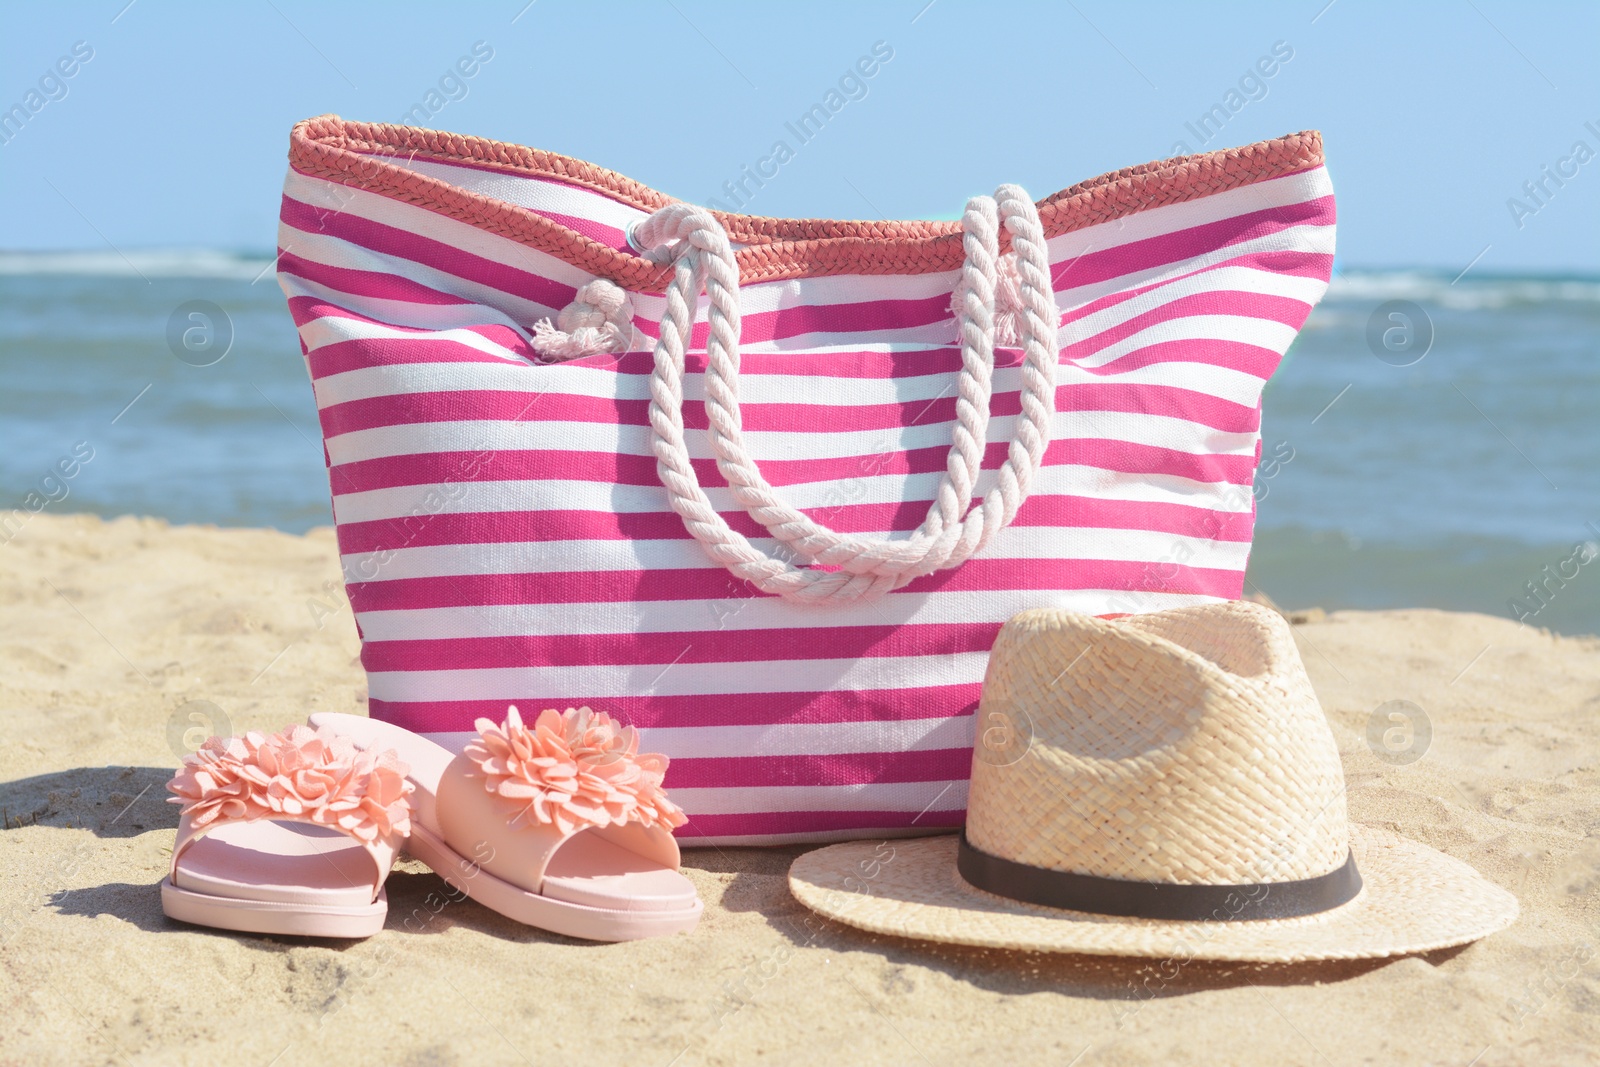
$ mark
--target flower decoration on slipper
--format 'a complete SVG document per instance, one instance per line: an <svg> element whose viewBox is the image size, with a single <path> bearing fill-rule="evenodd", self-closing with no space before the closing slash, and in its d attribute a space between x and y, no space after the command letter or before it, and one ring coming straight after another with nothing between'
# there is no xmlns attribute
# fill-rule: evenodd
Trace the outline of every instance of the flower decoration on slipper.
<svg viewBox="0 0 1600 1067"><path fill-rule="evenodd" d="M270 736L250 731L241 737L211 737L198 751L184 758L182 766L166 787L196 828L220 820L291 818L337 828L364 842L409 833L411 808L408 796L416 787L406 779L410 768L391 750L380 753L362 750L326 728L316 730L304 725L294 725Z"/></svg>
<svg viewBox="0 0 1600 1067"><path fill-rule="evenodd" d="M607 714L586 708L544 709L529 729L515 706L510 706L503 725L481 717L474 723L480 735L467 745L463 754L476 766L469 776L484 779L486 790L513 802L518 810L509 825L553 824L564 833L633 821L670 830L687 822L682 812L666 795L661 786L669 761L663 754L638 753L638 731L620 725Z"/></svg>

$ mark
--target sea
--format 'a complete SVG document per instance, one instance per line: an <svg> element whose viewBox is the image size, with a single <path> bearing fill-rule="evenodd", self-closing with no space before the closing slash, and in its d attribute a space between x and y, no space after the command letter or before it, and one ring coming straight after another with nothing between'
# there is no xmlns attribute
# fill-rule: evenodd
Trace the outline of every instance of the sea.
<svg viewBox="0 0 1600 1067"><path fill-rule="evenodd" d="M1262 465L1255 488L1259 521L1247 582L1285 608L1438 608L1481 612L1568 634L1600 634L1600 278L1341 268L1264 394ZM293 532L331 523L323 453L299 345L267 255L182 250L162 252L0 253L0 521L24 522L30 501L49 513L150 514L178 523L274 527Z"/></svg>

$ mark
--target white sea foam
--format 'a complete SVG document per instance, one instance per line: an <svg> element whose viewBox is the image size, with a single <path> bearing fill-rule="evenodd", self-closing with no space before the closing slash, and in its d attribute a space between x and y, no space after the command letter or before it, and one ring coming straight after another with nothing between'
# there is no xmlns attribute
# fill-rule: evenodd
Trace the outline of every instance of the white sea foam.
<svg viewBox="0 0 1600 1067"><path fill-rule="evenodd" d="M1339 272L1332 280L1325 300L1332 303L1349 302L1370 303L1396 299L1458 310L1485 310L1554 302L1600 303L1600 279L1527 276L1473 278L1470 274L1457 280L1450 275L1415 270L1373 271L1350 271Z"/></svg>
<svg viewBox="0 0 1600 1067"><path fill-rule="evenodd" d="M29 252L0 251L0 275L68 275L146 278L212 278L251 281L271 270L272 258L207 249L162 249L158 250Z"/></svg>

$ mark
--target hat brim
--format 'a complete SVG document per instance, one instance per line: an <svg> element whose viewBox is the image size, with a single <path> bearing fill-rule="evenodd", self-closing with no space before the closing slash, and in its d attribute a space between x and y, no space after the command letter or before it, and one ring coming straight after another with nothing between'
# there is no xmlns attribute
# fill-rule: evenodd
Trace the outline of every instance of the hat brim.
<svg viewBox="0 0 1600 1067"><path fill-rule="evenodd" d="M956 871L957 836L843 843L801 855L790 868L790 889L799 901L825 917L875 933L981 947L1136 957L1265 962L1378 958L1433 950L1471 942L1510 925L1518 915L1517 899L1461 861L1387 831L1351 824L1349 840L1364 884L1356 899L1330 911L1293 919L1189 922L1118 917L1055 909L1011 900L970 886Z"/></svg>

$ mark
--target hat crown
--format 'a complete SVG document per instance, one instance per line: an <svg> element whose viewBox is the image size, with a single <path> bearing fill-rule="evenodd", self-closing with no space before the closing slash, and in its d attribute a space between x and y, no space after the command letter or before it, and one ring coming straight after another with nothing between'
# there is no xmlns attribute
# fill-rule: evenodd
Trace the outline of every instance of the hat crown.
<svg viewBox="0 0 1600 1067"><path fill-rule="evenodd" d="M968 839L981 851L1035 867L1110 878L1181 884L1242 885L1300 880L1326 874L1344 864L1350 847L1339 753L1285 621L1275 611L1247 602L1228 602L1110 620L1050 609L1025 612L1006 623L993 649L980 703L967 824Z"/></svg>

